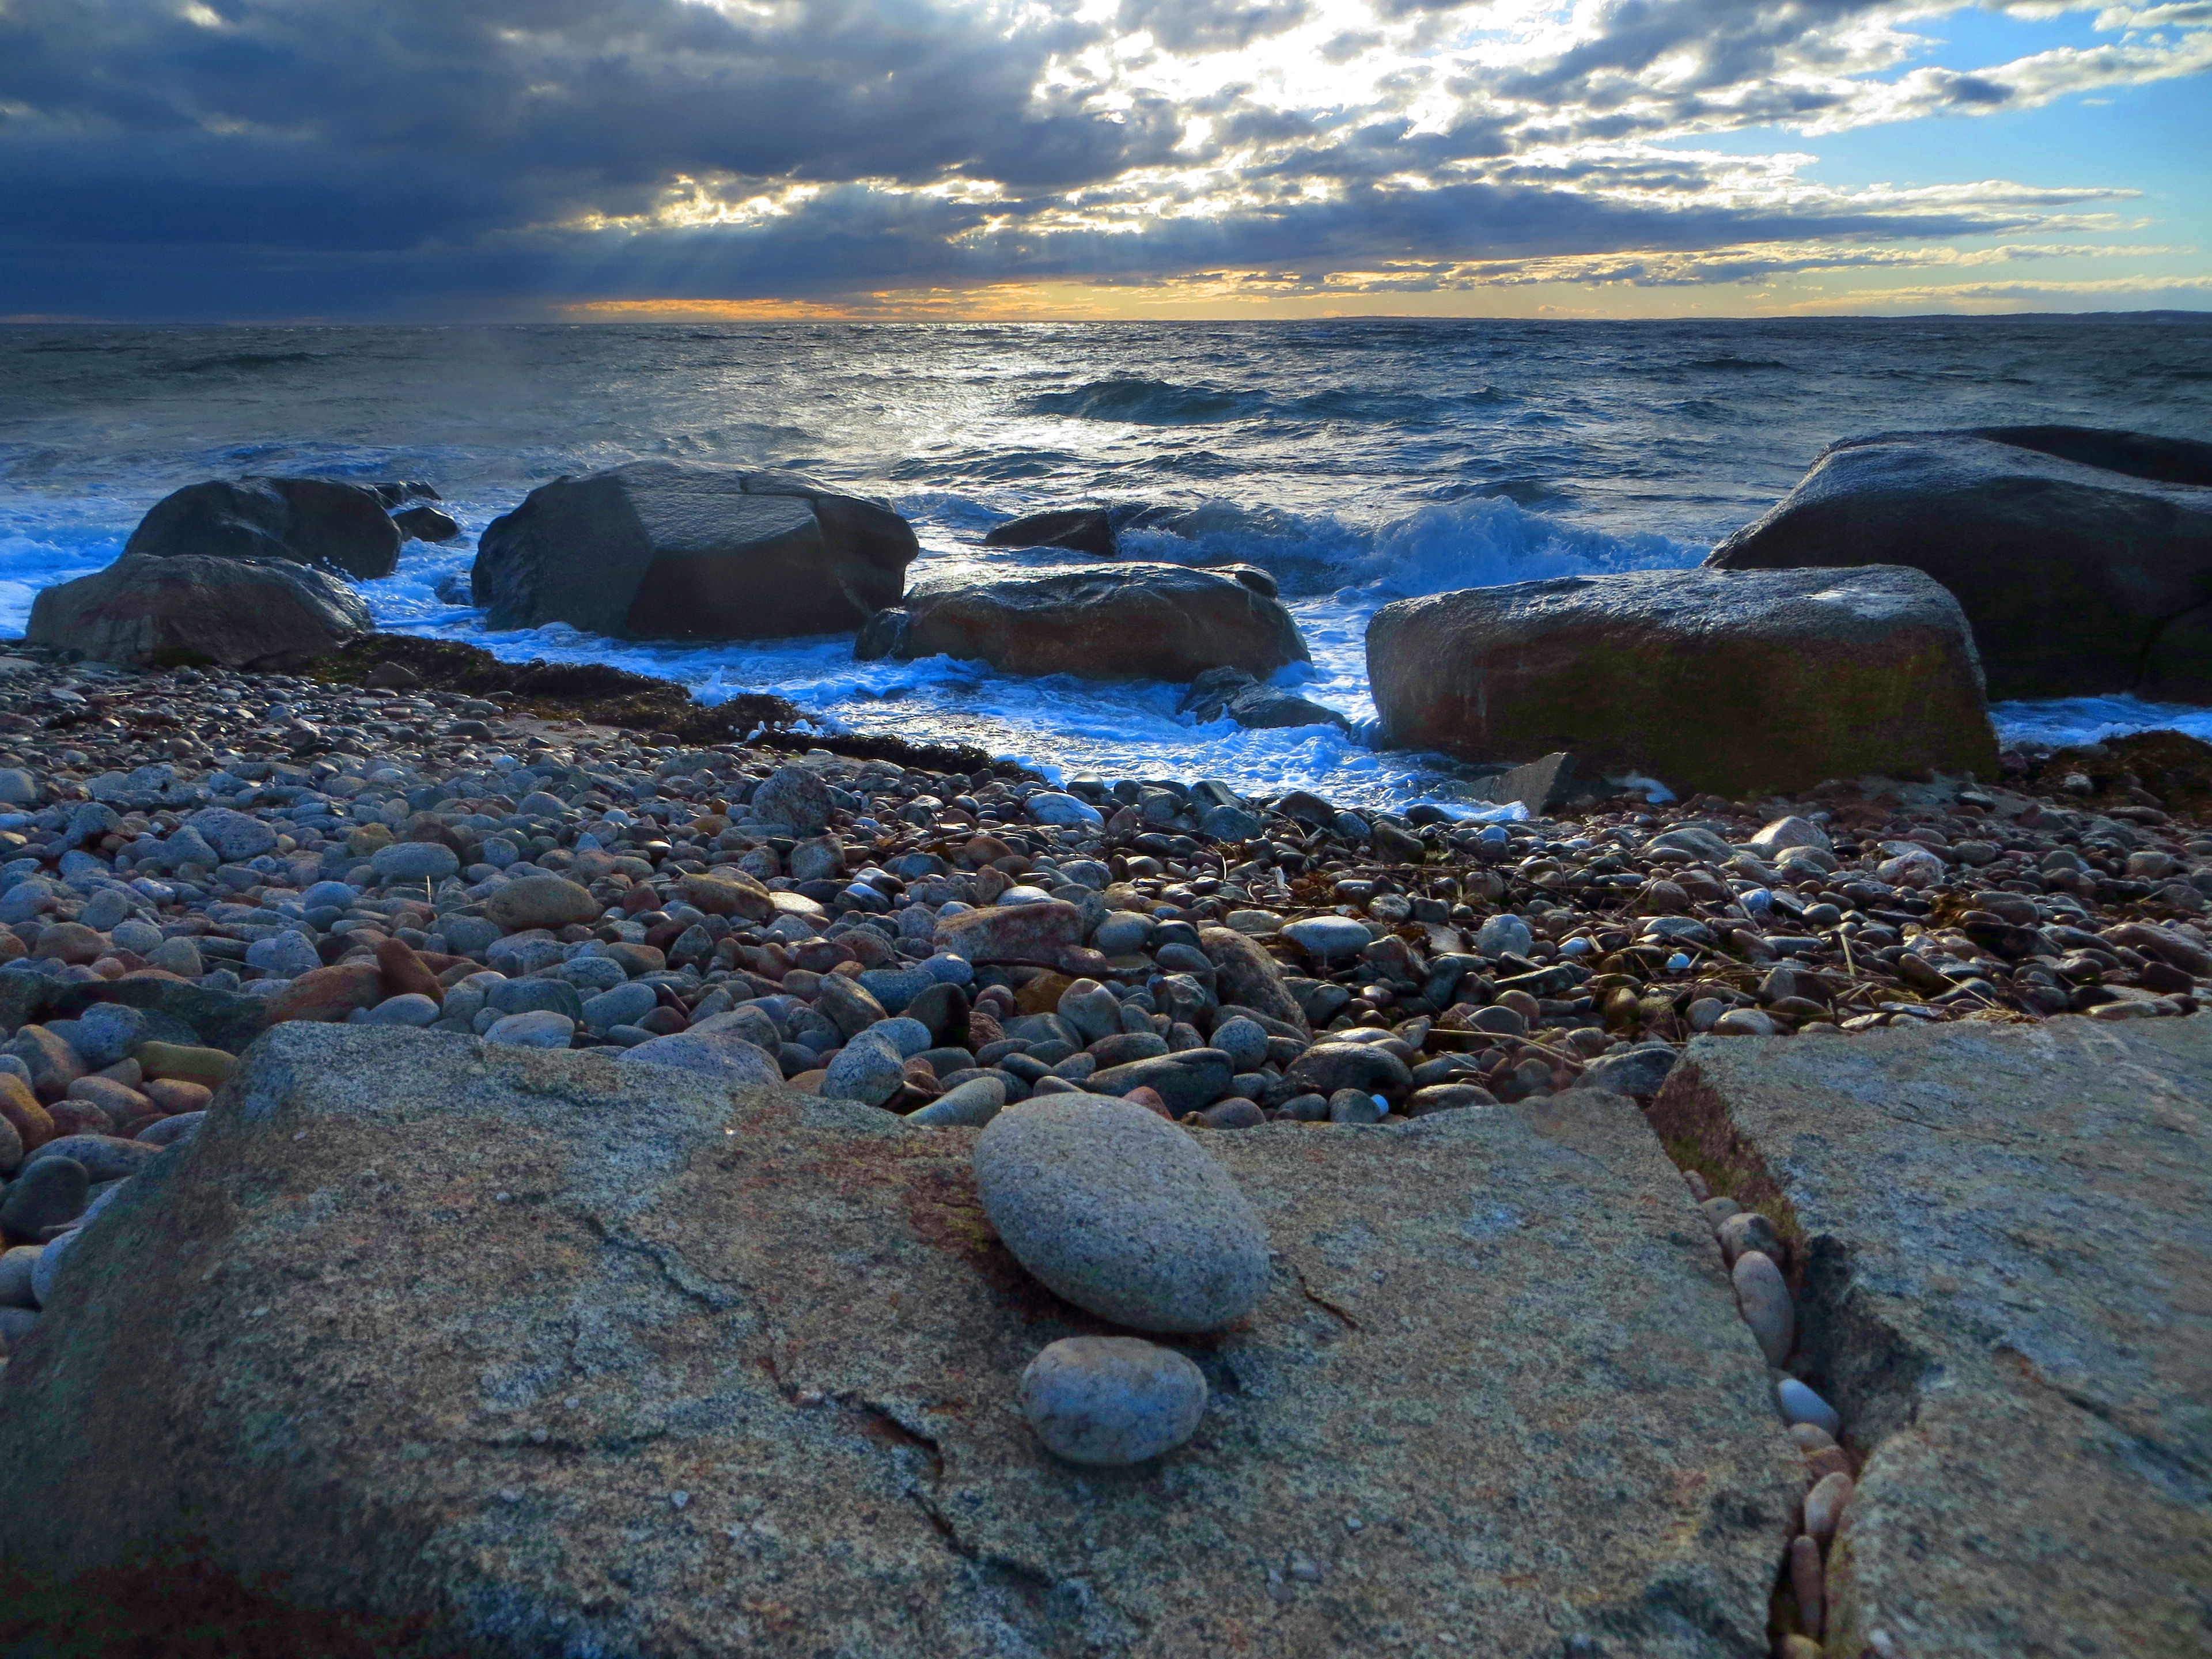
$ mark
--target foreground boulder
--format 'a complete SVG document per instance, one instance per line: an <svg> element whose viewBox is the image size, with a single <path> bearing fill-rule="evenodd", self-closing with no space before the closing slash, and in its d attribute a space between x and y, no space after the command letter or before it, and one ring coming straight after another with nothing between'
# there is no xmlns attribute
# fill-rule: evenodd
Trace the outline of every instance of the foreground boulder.
<svg viewBox="0 0 2212 1659"><path fill-rule="evenodd" d="M1957 597L1974 631L1991 696L2002 699L2134 692L2144 697L2212 703L2212 444L2065 426L1875 434L1830 445L1787 498L1713 549L1707 565L1732 570L1903 564L1927 572Z"/></svg>
<svg viewBox="0 0 2212 1659"><path fill-rule="evenodd" d="M1310 655L1289 611L1273 595L1271 584L1249 582L1239 574L1165 564L1126 563L1107 568L1047 568L988 580L948 578L919 584L902 605L872 617L855 644L856 657L908 659L939 655L986 662L1004 672L1027 675L1066 674L1101 680L1150 679L1186 682L1214 667L1232 667L1260 679Z"/></svg>
<svg viewBox="0 0 2212 1659"><path fill-rule="evenodd" d="M2212 1422L2203 1406L2212 1365L2212 1015L2115 1024L2066 1017L2031 1027L1970 1023L1869 1031L1848 1039L1694 1039L1654 1102L1652 1124L1742 1202L1782 1218L1803 1273L1799 1374L1842 1413L1842 1440L1863 1463L1827 1561L1830 1654L1883 1651L1942 1655L2070 1654L2094 1659L2198 1652L2212 1621Z"/></svg>
<svg viewBox="0 0 2212 1659"><path fill-rule="evenodd" d="M28 643L77 650L92 659L133 665L210 660L228 668L285 672L369 633L374 625L368 606L348 585L307 564L269 557L160 556L127 553L106 569L42 590L35 597L25 637Z"/></svg>
<svg viewBox="0 0 2212 1659"><path fill-rule="evenodd" d="M1371 618L1366 638L1369 673L1386 738L1393 746L1439 749L1474 763L1519 762L1553 751L1571 750L1585 777L1651 774L1681 794L1802 789L1831 778L1925 769L1994 775L1997 757L1973 645L1956 602L1925 574L1894 566L1850 571L1663 571L1555 579L1395 601Z"/></svg>
<svg viewBox="0 0 2212 1659"><path fill-rule="evenodd" d="M374 487L311 478L251 477L201 482L174 492L151 507L125 544L125 555L163 557L278 558L343 573L357 580L382 578L395 569L403 538L388 513L384 495Z"/></svg>
<svg viewBox="0 0 2212 1659"><path fill-rule="evenodd" d="M1213 1394L1193 1437L1162 1462L1108 1476L1047 1452L1021 1414L1021 1374L1055 1340L1121 1333L1051 1296L993 1237L969 1170L974 1130L917 1128L879 1110L656 1071L647 1087L597 1057L501 1050L456 1036L286 1026L263 1040L189 1149L157 1157L72 1247L37 1331L0 1375L0 1499L9 1515L8 1613L106 1652L164 1620L235 1635L253 1619L327 1620L380 1654L820 1655L1339 1653L1392 1629L1409 1653L1463 1639L1477 1590L1485 1654L1553 1659L1564 1651L1720 1659L1761 1651L1774 1570L1801 1480L1711 1244L1682 1184L1629 1102L1587 1093L1397 1127L1321 1132L1291 1124L1207 1137L1280 1252L1251 1314L1187 1352ZM314 1628L285 1651L356 1651Z"/></svg>
<svg viewBox="0 0 2212 1659"><path fill-rule="evenodd" d="M799 475L648 461L542 486L483 531L472 570L472 595L493 628L534 627L556 622L615 636L736 639L784 637L853 629L902 595L906 568L920 550L911 527L884 502L834 491Z"/></svg>

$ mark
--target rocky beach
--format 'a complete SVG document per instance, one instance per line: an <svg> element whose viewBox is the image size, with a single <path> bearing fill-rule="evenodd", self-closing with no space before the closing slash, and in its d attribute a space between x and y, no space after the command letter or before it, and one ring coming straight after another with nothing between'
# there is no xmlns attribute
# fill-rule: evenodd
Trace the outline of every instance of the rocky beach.
<svg viewBox="0 0 2212 1659"><path fill-rule="evenodd" d="M768 690L705 701L669 679L377 629L359 590L459 530L429 484L253 477L192 483L154 507L108 569L44 588L0 669L0 1498L11 1516L0 1622L12 1653L1304 1655L1340 1651L1836 1659L2201 1651L2212 1447L2192 1401L2212 1352L2203 1297L2212 1190L2212 744L2171 730L2058 746L2000 740L1984 663L2050 694L2197 690L2196 613L2142 598L2212 569L2212 448L2025 427L1836 446L1790 497L1697 569L1595 573L1398 599L1366 625L1376 744L1425 757L1436 798L1382 805L1212 777L1037 769L962 743L841 727ZM1352 721L1294 690L1311 649L1273 572L1242 560L1125 557L1142 513L1077 506L997 526L1026 566L908 581L920 544L892 506L797 474L647 461L542 486L480 534L469 595L504 625L746 642L842 626L856 660L954 658L1008 674L1175 684L1202 720L1348 735ZM1975 573L2038 533L2020 479L2057 499L2045 560L2136 562L2102 611L2027 612ZM1903 471L1922 518L1863 512L1863 558L1834 540ZM2134 514L2118 552L2081 525Z"/></svg>

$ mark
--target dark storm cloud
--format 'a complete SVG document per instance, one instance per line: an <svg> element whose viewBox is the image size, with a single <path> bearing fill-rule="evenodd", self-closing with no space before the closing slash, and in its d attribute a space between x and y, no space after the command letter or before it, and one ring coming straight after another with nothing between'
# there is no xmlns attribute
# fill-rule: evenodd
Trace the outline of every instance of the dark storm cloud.
<svg viewBox="0 0 2212 1659"><path fill-rule="evenodd" d="M1713 178L1694 160L1589 155L1516 163L1535 146L1632 141L1680 120L1801 117L1842 94L1771 72L1832 58L1828 35L1879 0L1614 0L1589 39L1542 63L1450 73L1413 57L1334 105L1295 108L1239 80L1170 101L1094 50L1142 31L1157 55L1262 46L1316 13L1315 0L1124 0L1109 24L1081 21L1074 0L787 0L736 6L640 0L0 0L0 312L152 316L514 314L580 298L802 295L1061 277L1128 283L1261 266L1316 277L1380 264L1696 247L1785 238L1949 234L2030 223L2028 207L1877 214L1814 194L1771 205L1706 206ZM1481 15L1418 0L1382 0L1375 28L1315 42L1321 58L1349 62L1413 14L1425 38ZM2000 82L1954 73L1943 94L1958 108L2002 99ZM1655 95L1638 79L1660 62L1695 66Z"/></svg>

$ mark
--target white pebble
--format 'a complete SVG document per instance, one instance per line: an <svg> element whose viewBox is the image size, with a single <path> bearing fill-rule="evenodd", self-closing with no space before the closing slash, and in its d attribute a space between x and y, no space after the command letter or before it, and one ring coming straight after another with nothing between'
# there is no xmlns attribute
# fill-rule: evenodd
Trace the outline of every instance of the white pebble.
<svg viewBox="0 0 2212 1659"><path fill-rule="evenodd" d="M1832 1437L1840 1431L1840 1417L1834 1408L1810 1387L1795 1378L1785 1378L1777 1384L1777 1397L1784 1421L1791 1425L1804 1425L1818 1427Z"/></svg>

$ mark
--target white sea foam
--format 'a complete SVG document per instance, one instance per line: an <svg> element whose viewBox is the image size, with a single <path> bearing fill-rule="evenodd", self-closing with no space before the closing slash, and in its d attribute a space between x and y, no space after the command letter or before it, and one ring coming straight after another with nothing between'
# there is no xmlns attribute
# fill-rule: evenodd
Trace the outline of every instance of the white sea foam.
<svg viewBox="0 0 2212 1659"><path fill-rule="evenodd" d="M2125 694L2105 696L1996 703L1990 711L2002 741L2008 744L2085 745L2109 738L2148 730L2174 730L2205 741L2212 741L2212 708L2147 702Z"/></svg>

